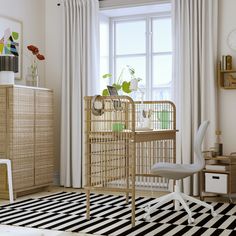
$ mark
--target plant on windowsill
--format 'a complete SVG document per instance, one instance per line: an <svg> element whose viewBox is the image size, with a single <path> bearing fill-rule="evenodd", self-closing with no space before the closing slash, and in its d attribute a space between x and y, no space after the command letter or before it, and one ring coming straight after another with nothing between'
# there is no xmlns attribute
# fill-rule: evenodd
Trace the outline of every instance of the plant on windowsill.
<svg viewBox="0 0 236 236"><path fill-rule="evenodd" d="M113 83L112 86L114 86L117 90L118 92L121 91L128 94L132 92L132 91L136 91L139 90L138 84L141 79L142 78L136 77L135 73L135 69L127 65L127 66L123 68L118 78L117 82ZM131 78L130 81L124 80L123 79L124 74L125 70L127 70ZM112 78L112 74L108 73L102 76L102 78L106 79L110 78L108 79ZM109 94L109 92L107 88L102 91L102 95L104 96L108 96Z"/></svg>

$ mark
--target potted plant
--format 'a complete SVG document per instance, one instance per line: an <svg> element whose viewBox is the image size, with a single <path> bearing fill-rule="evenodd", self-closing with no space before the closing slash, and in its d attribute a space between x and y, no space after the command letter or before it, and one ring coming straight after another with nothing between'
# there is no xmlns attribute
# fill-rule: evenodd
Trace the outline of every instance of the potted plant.
<svg viewBox="0 0 236 236"><path fill-rule="evenodd" d="M117 90L118 91L123 91L123 92L128 94L132 92L132 91L136 91L139 89L138 84L138 82L142 79L135 75L135 69L128 65L127 66L123 68L116 82L111 85L114 86ZM131 79L130 81L124 80L123 78L125 70L127 70L130 75ZM112 78L112 74L111 73L107 73L102 76L103 79L108 79ZM104 96L108 96L109 94L109 92L107 88L105 88L104 90L103 88L102 95Z"/></svg>

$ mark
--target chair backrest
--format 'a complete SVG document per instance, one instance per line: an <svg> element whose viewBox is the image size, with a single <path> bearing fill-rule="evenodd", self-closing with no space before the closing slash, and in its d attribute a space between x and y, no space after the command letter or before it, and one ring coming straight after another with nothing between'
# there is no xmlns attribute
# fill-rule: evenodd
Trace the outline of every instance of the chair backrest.
<svg viewBox="0 0 236 236"><path fill-rule="evenodd" d="M198 129L195 139L194 147L194 151L197 157L197 163L194 163L194 165L197 165L199 170L203 169L205 165L205 158L204 160L201 148L203 140L210 122L208 121L207 121L202 122L202 123Z"/></svg>

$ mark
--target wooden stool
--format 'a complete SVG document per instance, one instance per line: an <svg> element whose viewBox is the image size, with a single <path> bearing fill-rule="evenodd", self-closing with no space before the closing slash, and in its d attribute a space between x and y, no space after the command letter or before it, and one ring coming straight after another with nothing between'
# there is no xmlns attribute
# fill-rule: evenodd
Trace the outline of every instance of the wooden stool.
<svg viewBox="0 0 236 236"><path fill-rule="evenodd" d="M12 174L11 161L8 159L0 159L0 164L3 164L7 165L7 169L8 183L9 197L10 203L13 203L14 202L13 191L12 178Z"/></svg>

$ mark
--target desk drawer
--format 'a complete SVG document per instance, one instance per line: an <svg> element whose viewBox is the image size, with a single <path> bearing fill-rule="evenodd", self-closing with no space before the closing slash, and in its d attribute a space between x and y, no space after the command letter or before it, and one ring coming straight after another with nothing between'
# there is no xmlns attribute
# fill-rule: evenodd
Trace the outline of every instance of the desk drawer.
<svg viewBox="0 0 236 236"><path fill-rule="evenodd" d="M218 193L222 193L227 194L228 190L228 176L227 174L209 173L205 173L205 191L207 192Z"/></svg>

